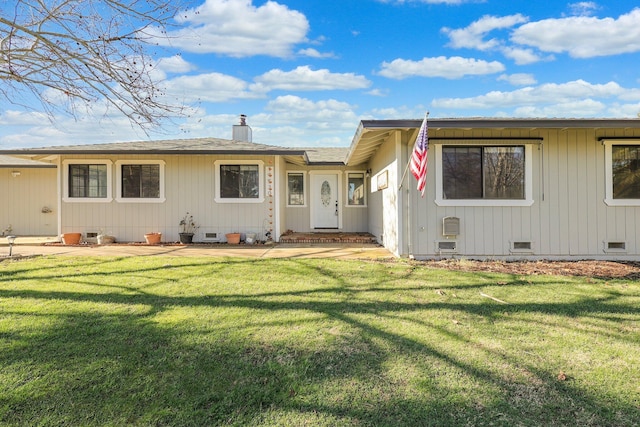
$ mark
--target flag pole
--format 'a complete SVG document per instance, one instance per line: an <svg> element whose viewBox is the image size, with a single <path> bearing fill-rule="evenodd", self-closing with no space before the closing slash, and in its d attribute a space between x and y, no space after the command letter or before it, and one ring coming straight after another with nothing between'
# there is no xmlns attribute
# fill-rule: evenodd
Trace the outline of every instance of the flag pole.
<svg viewBox="0 0 640 427"><path fill-rule="evenodd" d="M407 174L407 172L412 160L410 155L409 158L409 159L399 182L398 192L399 191L402 189L405 178ZM425 120L427 119L429 115L429 111L427 111L425 115Z"/></svg>

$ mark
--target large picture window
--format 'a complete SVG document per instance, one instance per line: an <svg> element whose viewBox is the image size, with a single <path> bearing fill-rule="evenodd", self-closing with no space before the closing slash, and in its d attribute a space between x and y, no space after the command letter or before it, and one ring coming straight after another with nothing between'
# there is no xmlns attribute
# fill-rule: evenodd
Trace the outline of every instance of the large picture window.
<svg viewBox="0 0 640 427"><path fill-rule="evenodd" d="M446 199L525 199L524 183L525 169L524 147L520 146L512 147L488 147L444 146L442 150L443 196Z"/></svg>
<svg viewBox="0 0 640 427"><path fill-rule="evenodd" d="M615 206L640 206L640 140L613 140L605 140L605 161L606 173L605 177L606 185L605 193L606 191L605 201L608 205Z"/></svg>
<svg viewBox="0 0 640 427"><path fill-rule="evenodd" d="M111 174L112 164L109 160L87 159L83 160L65 160L62 167L64 183L63 192L63 201L76 203L97 202L102 203L112 201L111 184Z"/></svg>
<svg viewBox="0 0 640 427"><path fill-rule="evenodd" d="M155 203L164 201L164 162L160 161L128 161L125 160L116 162L117 172L117 200L120 202L138 202Z"/></svg>
<svg viewBox="0 0 640 427"><path fill-rule="evenodd" d="M259 161L216 161L216 202L223 203L258 203L264 201L263 186L263 162Z"/></svg>
<svg viewBox="0 0 640 427"><path fill-rule="evenodd" d="M532 204L532 154L530 145L477 145L460 143L443 145L434 144L436 151L436 204L446 206L527 206Z"/></svg>
<svg viewBox="0 0 640 427"><path fill-rule="evenodd" d="M259 178L257 165L222 165L220 168L220 194L222 198L241 199L257 199L259 196Z"/></svg>

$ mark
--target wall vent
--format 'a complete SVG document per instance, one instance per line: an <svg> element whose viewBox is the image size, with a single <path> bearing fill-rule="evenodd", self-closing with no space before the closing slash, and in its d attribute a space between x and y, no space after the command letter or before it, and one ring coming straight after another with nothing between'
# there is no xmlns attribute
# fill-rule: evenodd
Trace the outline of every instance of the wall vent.
<svg viewBox="0 0 640 427"><path fill-rule="evenodd" d="M436 241L436 252L439 253L456 253L457 251L457 241L453 240L448 240L444 241Z"/></svg>
<svg viewBox="0 0 640 427"><path fill-rule="evenodd" d="M513 252L532 252L533 250L533 245L531 241L512 241L510 246L510 251Z"/></svg>
<svg viewBox="0 0 640 427"><path fill-rule="evenodd" d="M626 242L616 241L607 241L605 244L605 251L608 252L626 252Z"/></svg>
<svg viewBox="0 0 640 427"><path fill-rule="evenodd" d="M214 241L219 241L219 234L216 232L203 232L203 235L202 240L205 241L213 242Z"/></svg>
<svg viewBox="0 0 640 427"><path fill-rule="evenodd" d="M97 232L87 232L86 235L87 238L97 238L98 234Z"/></svg>
<svg viewBox="0 0 640 427"><path fill-rule="evenodd" d="M460 234L460 219L456 217L443 217L443 236L456 236Z"/></svg>

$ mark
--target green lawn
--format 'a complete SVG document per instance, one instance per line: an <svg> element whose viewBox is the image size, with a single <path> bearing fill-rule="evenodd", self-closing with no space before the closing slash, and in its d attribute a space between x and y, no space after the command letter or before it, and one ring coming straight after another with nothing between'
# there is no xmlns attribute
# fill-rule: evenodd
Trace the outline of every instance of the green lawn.
<svg viewBox="0 0 640 427"><path fill-rule="evenodd" d="M81 258L49 257L0 263L0 425L115 425L240 425L477 426L631 426L640 424L640 284L632 281L605 281L597 279L456 272L425 268L418 263L296 259L277 260L151 257L119 258Z"/></svg>

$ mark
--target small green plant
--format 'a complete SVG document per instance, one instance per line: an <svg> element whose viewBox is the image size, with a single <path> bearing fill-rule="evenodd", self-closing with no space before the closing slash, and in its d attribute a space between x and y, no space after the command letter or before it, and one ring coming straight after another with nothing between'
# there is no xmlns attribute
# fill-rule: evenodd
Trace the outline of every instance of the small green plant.
<svg viewBox="0 0 640 427"><path fill-rule="evenodd" d="M2 232L2 236L8 235L12 233L13 229L11 224L9 224Z"/></svg>
<svg viewBox="0 0 640 427"><path fill-rule="evenodd" d="M180 227L180 233L190 234L194 234L200 226L194 222L193 215L188 212L184 216L179 223Z"/></svg>

